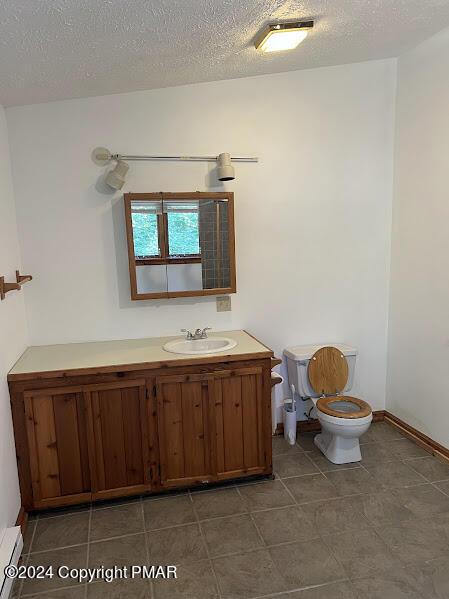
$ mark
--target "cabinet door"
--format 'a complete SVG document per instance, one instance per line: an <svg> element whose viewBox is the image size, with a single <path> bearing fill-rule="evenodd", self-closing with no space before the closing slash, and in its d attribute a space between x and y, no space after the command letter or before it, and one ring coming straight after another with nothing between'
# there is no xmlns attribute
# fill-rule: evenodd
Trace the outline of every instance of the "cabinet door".
<svg viewBox="0 0 449 599"><path fill-rule="evenodd" d="M213 378L209 375L195 375L168 376L157 378L157 406L160 461L160 484L164 487L192 484L198 482L208 482L215 479L215 466L210 444L211 432L211 402L213 398Z"/></svg>
<svg viewBox="0 0 449 599"><path fill-rule="evenodd" d="M217 470L219 479L263 473L269 473L271 466L271 452L266 449L271 446L271 429L267 430L267 408L269 413L270 391L264 385L264 375L262 367L250 367L214 373L215 381L215 415Z"/></svg>
<svg viewBox="0 0 449 599"><path fill-rule="evenodd" d="M85 412L85 401L81 388L58 388L24 392L24 399L34 506L41 507L86 501L90 501L90 479Z"/></svg>
<svg viewBox="0 0 449 599"><path fill-rule="evenodd" d="M131 381L91 385L84 388L88 404L89 440L89 453L92 476L93 498L103 498L140 493L150 489L150 471L148 427L149 413L145 380Z"/></svg>

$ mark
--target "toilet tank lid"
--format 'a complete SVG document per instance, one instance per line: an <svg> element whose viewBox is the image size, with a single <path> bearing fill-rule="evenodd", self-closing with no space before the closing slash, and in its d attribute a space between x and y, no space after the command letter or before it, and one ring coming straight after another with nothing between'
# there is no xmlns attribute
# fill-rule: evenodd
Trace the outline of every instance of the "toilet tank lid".
<svg viewBox="0 0 449 599"><path fill-rule="evenodd" d="M323 347L330 346L335 347L341 351L345 357L357 355L357 349L346 344L340 343L333 343L329 343L310 345L302 345L290 347L284 350L284 355L289 358L295 361L305 361L310 359L316 351Z"/></svg>

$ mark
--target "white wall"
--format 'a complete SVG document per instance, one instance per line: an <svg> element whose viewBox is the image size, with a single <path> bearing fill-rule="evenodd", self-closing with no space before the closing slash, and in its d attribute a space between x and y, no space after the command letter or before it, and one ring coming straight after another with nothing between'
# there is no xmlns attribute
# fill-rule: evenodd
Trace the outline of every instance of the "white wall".
<svg viewBox="0 0 449 599"><path fill-rule="evenodd" d="M20 497L18 483L15 450L13 438L8 388L6 380L6 374L27 345L27 332L23 293L12 290L0 304L0 541L4 528L15 524L20 507ZM10 164L6 121L4 109L0 105L0 276L5 276L7 281L15 281L15 270L21 267L20 261Z"/></svg>
<svg viewBox="0 0 449 599"><path fill-rule="evenodd" d="M385 406L386 354L396 61L388 60L228 81L8 109L8 116L21 245L25 268L36 277L26 296L32 344L39 344L176 334L181 327L213 326L217 330L245 327L279 353L288 345L336 340L354 344L360 349L355 389L378 410ZM105 196L97 183L101 170L90 161L91 150L101 144L119 153L214 154L225 151L261 157L259 164L237 164L237 180L225 187L236 194L237 295L232 297L233 312L216 313L214 297L138 302L129 300L129 283L121 193ZM205 163L157 163L132 163L126 189L135 192L221 189Z"/></svg>
<svg viewBox="0 0 449 599"><path fill-rule="evenodd" d="M387 408L397 416L444 445L449 447L449 170L449 28L398 59L397 125L396 132L394 211L392 242L392 265Z"/></svg>

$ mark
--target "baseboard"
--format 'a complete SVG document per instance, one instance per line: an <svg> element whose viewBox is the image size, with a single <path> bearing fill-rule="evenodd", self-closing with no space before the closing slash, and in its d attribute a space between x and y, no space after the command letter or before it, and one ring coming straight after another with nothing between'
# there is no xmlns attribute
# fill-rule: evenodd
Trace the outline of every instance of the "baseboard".
<svg viewBox="0 0 449 599"><path fill-rule="evenodd" d="M25 510L23 506L21 506L21 507L18 514L15 525L20 526L21 530L22 536L24 536L28 523L28 514Z"/></svg>
<svg viewBox="0 0 449 599"><path fill-rule="evenodd" d="M394 415L386 410L373 411L373 422L378 422L385 421L397 428L406 436L433 455L439 457L449 463L449 449L440 444ZM297 433L313 432L317 432L321 429L318 419L314 419L306 421L297 421ZM276 435L283 435L283 424L279 423L276 429Z"/></svg>
<svg viewBox="0 0 449 599"><path fill-rule="evenodd" d="M319 432L321 429L319 421L316 419L310 419L312 420L300 421L297 422L297 433L314 432ZM373 422L383 421L386 413L385 410L373 411ZM283 435L283 423L278 423L276 430L276 435Z"/></svg>
<svg viewBox="0 0 449 599"><path fill-rule="evenodd" d="M449 462L449 449L440 444L394 415L387 411L385 411L384 420L397 428L418 445L422 447L432 454L443 459L444 461Z"/></svg>

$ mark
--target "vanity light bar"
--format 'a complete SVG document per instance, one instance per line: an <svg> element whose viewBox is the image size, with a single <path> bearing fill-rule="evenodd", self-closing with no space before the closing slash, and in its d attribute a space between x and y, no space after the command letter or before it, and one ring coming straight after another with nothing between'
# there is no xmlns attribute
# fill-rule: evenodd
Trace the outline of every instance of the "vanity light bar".
<svg viewBox="0 0 449 599"><path fill-rule="evenodd" d="M100 166L104 166L114 160L116 163L115 167L106 174L104 181L111 188L117 190L121 189L124 185L129 166L126 162L133 161L196 161L217 162L217 177L219 181L231 181L235 179L235 172L231 162L258 162L258 157L249 157L237 156L231 157L229 153L222 153L217 156L200 156L176 155L172 156L162 155L129 155L113 154L106 148L102 147L98 147L93 150L91 156L94 163Z"/></svg>
<svg viewBox="0 0 449 599"><path fill-rule="evenodd" d="M219 156L215 155L194 156L186 155L124 155L111 153L107 148L101 147L96 147L92 153L92 158L95 163L100 166L104 166L112 160L119 162L120 161L199 161L214 162L218 160ZM229 157L231 161L240 162L258 162L258 157L233 156Z"/></svg>
<svg viewBox="0 0 449 599"><path fill-rule="evenodd" d="M175 156L153 155L128 155L112 154L110 158L114 160L137 161L155 160L158 161L199 161L216 162L218 157L219 156L181 156L183 155ZM230 156L231 161L240 162L258 162L258 157L246 157Z"/></svg>

